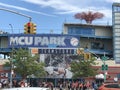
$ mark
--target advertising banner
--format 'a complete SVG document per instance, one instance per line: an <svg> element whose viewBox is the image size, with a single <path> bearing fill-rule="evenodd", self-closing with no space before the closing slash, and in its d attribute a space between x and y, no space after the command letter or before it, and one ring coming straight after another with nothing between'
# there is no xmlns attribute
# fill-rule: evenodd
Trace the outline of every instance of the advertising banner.
<svg viewBox="0 0 120 90"><path fill-rule="evenodd" d="M34 47L39 48L53 48L51 47L58 48L77 48L79 45L79 41L80 37L76 35L70 35L54 34L34 34L36 35L28 34L10 34L8 37L9 41L8 43L8 47L21 48L29 48L27 47L32 48L36 48Z"/></svg>

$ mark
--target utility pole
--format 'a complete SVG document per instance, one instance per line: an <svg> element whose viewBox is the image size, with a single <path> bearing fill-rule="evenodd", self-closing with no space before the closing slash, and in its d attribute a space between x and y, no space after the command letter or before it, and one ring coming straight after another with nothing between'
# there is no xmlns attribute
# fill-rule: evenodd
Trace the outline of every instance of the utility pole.
<svg viewBox="0 0 120 90"><path fill-rule="evenodd" d="M12 88L12 84L14 84L12 82L13 78L12 74L13 76L13 69L12 71L13 67L13 49L14 47L12 42L12 53L10 61L11 66L10 71L10 88ZM11 28L12 34L13 36L13 28L12 24L9 24Z"/></svg>
<svg viewBox="0 0 120 90"><path fill-rule="evenodd" d="M0 10L1 10L13 13L23 16L29 18L29 22L33 19L29 16L15 11L8 9L4 8L0 8Z"/></svg>
<svg viewBox="0 0 120 90"><path fill-rule="evenodd" d="M104 62L108 59L107 58L105 54L104 52L104 56L102 58L103 64L102 65L102 69L104 73L104 83L106 80L106 73L108 72L106 72L108 69L108 65Z"/></svg>
<svg viewBox="0 0 120 90"><path fill-rule="evenodd" d="M14 46L12 42L12 50L11 61L10 60L11 64L10 75L11 73L10 78L10 88L12 88L12 83L13 75L12 77L13 73L13 69L12 71L13 67L13 52ZM8 9L4 8L0 8L0 10L6 11L9 12L23 16L27 18L29 18L29 22L31 22L32 18L29 16L15 11ZM12 24L9 24L10 28L11 26L12 35L14 35L13 32L13 28Z"/></svg>

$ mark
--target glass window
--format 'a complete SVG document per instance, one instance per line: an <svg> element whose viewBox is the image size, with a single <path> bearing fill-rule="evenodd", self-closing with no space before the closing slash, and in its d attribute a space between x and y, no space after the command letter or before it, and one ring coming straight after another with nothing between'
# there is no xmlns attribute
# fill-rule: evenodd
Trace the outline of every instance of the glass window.
<svg viewBox="0 0 120 90"><path fill-rule="evenodd" d="M116 12L120 11L120 7L118 6L113 6L113 11Z"/></svg>
<svg viewBox="0 0 120 90"><path fill-rule="evenodd" d="M103 51L104 47L104 44L102 44L98 42L92 42L91 45L91 49L102 49Z"/></svg>
<svg viewBox="0 0 120 90"><path fill-rule="evenodd" d="M117 74L117 78L120 79L120 74Z"/></svg>
<svg viewBox="0 0 120 90"><path fill-rule="evenodd" d="M95 35L95 32L94 28L89 28L85 27L87 28L79 27L68 27L68 34L73 34L86 35Z"/></svg>

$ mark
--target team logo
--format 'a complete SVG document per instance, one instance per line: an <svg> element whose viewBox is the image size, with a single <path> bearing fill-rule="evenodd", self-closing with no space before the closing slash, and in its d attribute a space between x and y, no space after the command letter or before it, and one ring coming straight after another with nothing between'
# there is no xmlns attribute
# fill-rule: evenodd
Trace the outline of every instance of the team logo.
<svg viewBox="0 0 120 90"><path fill-rule="evenodd" d="M70 42L72 46L78 46L79 42L79 40L78 39L73 37L74 38L71 38Z"/></svg>

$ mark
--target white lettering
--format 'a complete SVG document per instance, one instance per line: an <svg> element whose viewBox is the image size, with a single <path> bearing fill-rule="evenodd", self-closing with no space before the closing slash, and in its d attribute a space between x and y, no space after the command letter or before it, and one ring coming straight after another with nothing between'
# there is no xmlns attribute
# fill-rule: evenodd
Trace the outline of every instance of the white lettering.
<svg viewBox="0 0 120 90"><path fill-rule="evenodd" d="M57 40L57 45L65 46L66 45L64 41L66 39L63 37L58 37Z"/></svg>
<svg viewBox="0 0 120 90"><path fill-rule="evenodd" d="M18 37L10 37L10 45L15 45L13 44L18 45Z"/></svg>
<svg viewBox="0 0 120 90"><path fill-rule="evenodd" d="M18 42L19 40L19 45L32 45L33 41L33 37L19 37L19 38Z"/></svg>
<svg viewBox="0 0 120 90"><path fill-rule="evenodd" d="M56 46L57 42L56 37L51 37L50 39L50 43L48 44L55 44Z"/></svg>
<svg viewBox="0 0 120 90"><path fill-rule="evenodd" d="M43 37L41 44L42 45L48 45L49 43L48 37Z"/></svg>
<svg viewBox="0 0 120 90"><path fill-rule="evenodd" d="M33 37L25 37L25 44L28 45L32 45L33 43Z"/></svg>
<svg viewBox="0 0 120 90"><path fill-rule="evenodd" d="M11 44L16 45L32 45L33 43L33 37L10 37L10 46Z"/></svg>
<svg viewBox="0 0 120 90"><path fill-rule="evenodd" d="M47 46L52 45L55 46L53 45L58 46L66 46L65 41L65 37L60 37L62 36L57 37L53 36L54 37L46 37L48 36L41 37L37 36L39 37L27 36L20 36L22 37L18 36L13 36L15 37L10 37L10 45L14 44L14 45L18 46L16 45L22 45L20 46L26 45L31 46L29 45L34 45L35 47L38 46ZM57 53L57 50L56 51Z"/></svg>
<svg viewBox="0 0 120 90"><path fill-rule="evenodd" d="M48 37L50 38L46 37L35 37L35 41L34 45L38 45L36 46L41 45L42 45L42 46L51 44L61 46L66 46L65 41L64 43L65 37Z"/></svg>
<svg viewBox="0 0 120 90"><path fill-rule="evenodd" d="M37 45L41 44L42 40L42 38L40 37L35 37L35 43L33 44Z"/></svg>
<svg viewBox="0 0 120 90"><path fill-rule="evenodd" d="M24 41L25 37L19 37L18 41L19 43L19 45L25 45L25 39Z"/></svg>

